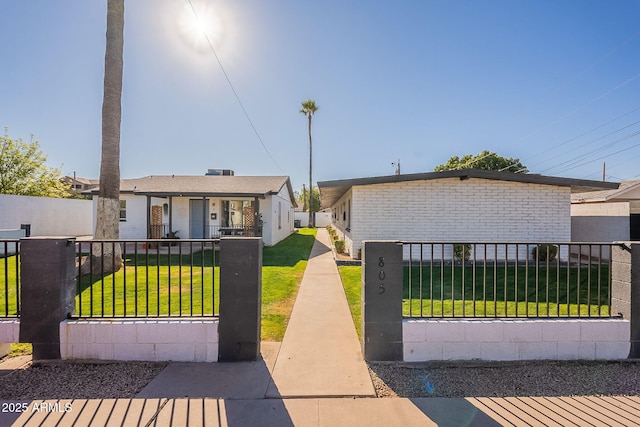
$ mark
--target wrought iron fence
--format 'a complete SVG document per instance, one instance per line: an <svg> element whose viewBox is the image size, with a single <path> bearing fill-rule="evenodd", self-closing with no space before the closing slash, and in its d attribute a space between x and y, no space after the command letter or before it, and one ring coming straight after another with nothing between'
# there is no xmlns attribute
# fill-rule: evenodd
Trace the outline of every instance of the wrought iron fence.
<svg viewBox="0 0 640 427"><path fill-rule="evenodd" d="M611 317L611 244L597 243L439 243L403 242L405 264L403 290L403 314L407 317L441 318L464 317L488 318Z"/></svg>
<svg viewBox="0 0 640 427"><path fill-rule="evenodd" d="M141 241L136 240L90 241L77 242L77 289L75 317L98 317L103 318L126 317L166 317L217 316L219 304L219 240L182 240L154 239ZM119 265L116 273L110 273L109 263Z"/></svg>
<svg viewBox="0 0 640 427"><path fill-rule="evenodd" d="M20 313L20 264L19 260L20 246L20 240L16 239L5 239L0 241L0 318L12 318L19 317Z"/></svg>

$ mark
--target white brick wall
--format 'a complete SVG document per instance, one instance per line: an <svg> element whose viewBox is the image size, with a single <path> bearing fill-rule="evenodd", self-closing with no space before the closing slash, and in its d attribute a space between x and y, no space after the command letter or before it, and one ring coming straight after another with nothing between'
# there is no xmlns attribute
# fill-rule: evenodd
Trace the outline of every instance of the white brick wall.
<svg viewBox="0 0 640 427"><path fill-rule="evenodd" d="M112 320L67 320L60 323L61 359L135 360L153 361L217 362L218 357L218 319L162 319L156 320L142 319L130 320L114 319Z"/></svg>
<svg viewBox="0 0 640 427"><path fill-rule="evenodd" d="M404 360L409 362L441 360L570 360L574 359L593 360L611 360L626 359L630 350L630 322L626 320L614 319L503 320L440 320L413 319L403 321L403 342Z"/></svg>
<svg viewBox="0 0 640 427"><path fill-rule="evenodd" d="M531 241L569 241L571 237L570 198L570 188L566 187L479 179L446 178L434 180L376 184L354 187L339 200L334 207L338 207L351 198L351 232L346 236L352 243L352 252L360 248L362 240L460 241L496 242Z"/></svg>

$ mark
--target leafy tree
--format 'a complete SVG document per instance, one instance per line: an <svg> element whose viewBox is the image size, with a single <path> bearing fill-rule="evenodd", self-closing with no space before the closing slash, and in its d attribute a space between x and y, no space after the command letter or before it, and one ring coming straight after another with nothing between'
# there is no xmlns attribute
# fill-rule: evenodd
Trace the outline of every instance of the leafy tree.
<svg viewBox="0 0 640 427"><path fill-rule="evenodd" d="M528 172L527 167L522 164L518 158L508 158L500 156L494 152L486 150L475 156L470 154L465 155L461 158L457 156L452 157L444 164L439 165L435 167L434 171L439 171L463 169L476 169L498 171L503 171L524 173Z"/></svg>
<svg viewBox="0 0 640 427"><path fill-rule="evenodd" d="M25 142L21 139L14 139L10 138L5 127L5 135L0 137L0 194L9 194L30 196L53 197L61 198L70 196L71 190L70 185L61 182L61 170L54 168L50 168L45 164L47 157L40 149L40 145L38 141Z"/></svg>
<svg viewBox="0 0 640 427"><path fill-rule="evenodd" d="M309 188L313 188L312 183L312 135L311 131L312 125L312 117L318 109L316 105L314 100L309 99L306 101L301 103L302 109L301 107L300 113L304 114L308 118L308 122L309 150ZM311 208L309 211L309 226L311 227L313 223L313 216ZM308 206L313 206L312 195L313 191L311 191L309 195L309 202Z"/></svg>
<svg viewBox="0 0 640 427"><path fill-rule="evenodd" d="M296 203L303 206L303 211L308 211L308 207L309 199L308 190L304 185L302 189L299 193L298 191L294 192ZM320 196L319 189L316 185L313 189L311 200L312 200L312 207L311 212L318 212L320 209Z"/></svg>
<svg viewBox="0 0 640 427"><path fill-rule="evenodd" d="M120 169L119 165L120 155L121 105L123 71L124 18L124 0L107 0L107 21L104 80L102 112L102 138L99 192L97 203L95 239L119 239L119 223L120 203L119 199L120 181ZM105 245L95 244L90 264L93 273L106 273L118 271L122 265L122 260L119 245ZM104 246L104 252L100 251ZM82 272L86 272L85 266Z"/></svg>

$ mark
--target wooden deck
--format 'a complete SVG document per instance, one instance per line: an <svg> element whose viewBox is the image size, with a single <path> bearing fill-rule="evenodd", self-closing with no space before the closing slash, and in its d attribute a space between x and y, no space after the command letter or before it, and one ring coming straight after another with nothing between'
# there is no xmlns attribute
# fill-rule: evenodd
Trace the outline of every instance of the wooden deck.
<svg viewBox="0 0 640 427"><path fill-rule="evenodd" d="M437 425L428 419L429 411L422 412L407 399L267 399L228 401L213 398L147 399L128 399L58 400L31 401L22 414L15 414L12 420L0 419L2 425L25 426L192 426L196 427L238 425L237 402L241 403L244 421L250 420L266 425L304 425L325 426L346 425L350 427L378 425L393 426L396 420L402 426ZM640 426L640 396L572 396L568 397L520 397L498 398L483 397L465 398L468 402L501 426ZM485 417L485 421L475 425L491 425L491 421ZM385 412L378 415L377 410Z"/></svg>
<svg viewBox="0 0 640 427"><path fill-rule="evenodd" d="M500 398L466 398L469 402L503 426L640 426L640 396L573 396L571 397L522 397Z"/></svg>

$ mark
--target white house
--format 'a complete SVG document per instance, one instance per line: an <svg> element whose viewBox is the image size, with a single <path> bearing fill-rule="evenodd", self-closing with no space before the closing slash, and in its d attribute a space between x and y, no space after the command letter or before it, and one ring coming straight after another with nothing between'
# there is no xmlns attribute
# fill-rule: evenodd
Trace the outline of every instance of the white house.
<svg viewBox="0 0 640 427"><path fill-rule="evenodd" d="M333 224L344 237L348 252L356 258L364 240L391 240L449 242L557 242L571 240L571 193L617 188L619 184L538 175L466 169L461 170L328 181L318 183L322 208L332 208Z"/></svg>
<svg viewBox="0 0 640 427"><path fill-rule="evenodd" d="M292 233L294 229L294 209L296 205L290 180L285 176L236 176L230 175L172 176L148 176L143 178L122 180L120 191L121 210L120 215L120 239L162 238L174 236L185 239L217 238L230 235L263 237L265 245L274 245ZM97 189L93 189L93 193L96 200Z"/></svg>
<svg viewBox="0 0 640 427"><path fill-rule="evenodd" d="M572 194L571 207L572 233L572 240L585 242L616 241L640 241L640 180L620 182L620 188L593 192Z"/></svg>

